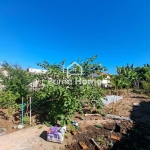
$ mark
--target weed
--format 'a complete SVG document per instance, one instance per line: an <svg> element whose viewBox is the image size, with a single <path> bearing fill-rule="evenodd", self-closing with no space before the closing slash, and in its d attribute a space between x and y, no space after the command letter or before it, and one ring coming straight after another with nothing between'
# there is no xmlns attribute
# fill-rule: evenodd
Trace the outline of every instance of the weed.
<svg viewBox="0 0 150 150"><path fill-rule="evenodd" d="M42 126L39 126L38 129L42 129Z"/></svg>
<svg viewBox="0 0 150 150"><path fill-rule="evenodd" d="M29 124L30 120L31 119L27 116L24 116L24 122L25 124Z"/></svg>
<svg viewBox="0 0 150 150"><path fill-rule="evenodd" d="M48 121L45 121L44 124L48 127L52 126L51 125Z"/></svg>

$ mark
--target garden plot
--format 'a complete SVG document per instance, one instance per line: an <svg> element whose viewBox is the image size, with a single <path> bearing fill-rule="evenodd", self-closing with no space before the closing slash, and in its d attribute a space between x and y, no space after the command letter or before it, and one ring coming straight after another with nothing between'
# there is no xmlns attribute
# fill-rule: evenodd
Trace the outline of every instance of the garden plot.
<svg viewBox="0 0 150 150"><path fill-rule="evenodd" d="M138 94L134 93L128 93L128 96L124 96L124 98L119 103L118 101L114 104L110 104L105 107L108 108L108 112L106 108L106 114L110 111L112 106L116 108L116 110L112 111L111 112L112 115L107 115L109 116L105 117L98 115L94 115L93 113L90 117L90 114L85 117L85 120L77 120L76 118L76 122L78 122L80 127L79 130L82 134L79 133L75 135L71 135L76 141L77 142L65 145L65 149L67 150L71 150L75 149L79 150L83 148L78 144L81 142L85 144L87 148L87 150L94 150L98 149L96 145L91 141L91 137L97 143L101 150L114 150L119 149L124 150L128 149L133 150L137 149L137 150L141 149L145 150L150 149L150 120L149 122L150 114L150 110L149 112L150 105L149 98L143 95ZM136 103L140 104L139 106L133 104ZM96 124L97 126L94 125Z"/></svg>
<svg viewBox="0 0 150 150"><path fill-rule="evenodd" d="M129 149L132 150L143 148L145 150L149 149L150 144L149 143L149 139L150 133L148 134L147 132L150 128L150 127L143 123L140 123L134 124L129 121L122 121L119 123L120 129L120 131L116 131L115 128L115 122L113 123L105 124L100 128L99 128L95 126L86 126L86 125L79 128L82 133L82 134L79 133L75 135L70 135L76 142L67 144L64 149L67 150L80 150L84 149L80 146L81 141L87 147L86 150L96 150L98 149L96 145L91 141L91 137L97 143L100 149L101 150L114 150L118 149L125 150ZM147 128L142 128L145 127Z"/></svg>

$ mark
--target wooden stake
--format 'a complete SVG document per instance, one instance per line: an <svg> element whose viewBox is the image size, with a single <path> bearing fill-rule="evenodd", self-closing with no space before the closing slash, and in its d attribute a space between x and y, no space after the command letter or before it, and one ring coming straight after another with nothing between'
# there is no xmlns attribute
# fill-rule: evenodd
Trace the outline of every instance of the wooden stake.
<svg viewBox="0 0 150 150"><path fill-rule="evenodd" d="M102 148L97 144L93 138L91 138L91 141L95 144L98 149L98 150L102 150Z"/></svg>
<svg viewBox="0 0 150 150"><path fill-rule="evenodd" d="M24 107L23 96L22 98L22 125L24 125L24 115L23 117L24 113Z"/></svg>
<svg viewBox="0 0 150 150"><path fill-rule="evenodd" d="M28 95L27 98L27 117L28 115L28 105L29 107L28 99Z"/></svg>
<svg viewBox="0 0 150 150"><path fill-rule="evenodd" d="M30 126L31 124L31 96L30 98Z"/></svg>

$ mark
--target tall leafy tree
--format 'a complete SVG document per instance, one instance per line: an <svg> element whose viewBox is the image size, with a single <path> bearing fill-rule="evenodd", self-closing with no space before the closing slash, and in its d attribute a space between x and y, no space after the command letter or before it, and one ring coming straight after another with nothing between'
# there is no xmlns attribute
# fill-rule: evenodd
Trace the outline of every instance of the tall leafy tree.
<svg viewBox="0 0 150 150"><path fill-rule="evenodd" d="M120 67L116 67L116 68L118 75L119 75L124 77L124 82L128 83L127 85L134 86L136 85L136 84L139 80L137 73L135 70L133 63L130 67L129 64L126 65L128 66L123 67L125 66L118 68ZM130 80L131 84L129 84L129 82ZM128 87L130 86L126 86Z"/></svg>
<svg viewBox="0 0 150 150"><path fill-rule="evenodd" d="M38 91L35 92L35 97L36 101L33 102L33 105L37 107L35 108L42 113L47 117L47 120L55 122L55 124L58 119L63 124L68 124L72 116L76 111L81 112L82 112L82 105L83 101L88 101L89 105L90 103L92 108L93 107L92 102L93 100L95 104L96 111L101 112L103 105L101 98L104 96L102 92L102 88L98 88L100 87L96 84L91 85L87 83L88 84L81 82L87 80L87 76L90 75L93 70L98 70L95 68L97 68L95 63L91 64L91 60L95 61L92 59L87 59L87 61L85 62L79 63L83 68L83 76L71 76L67 77L67 74L62 71L62 69L61 65L57 64L55 64L51 65L47 62L45 60L43 64L39 63L37 64L48 71L44 74L41 74L37 75L38 80L43 84L43 88L42 88Z"/></svg>
<svg viewBox="0 0 150 150"><path fill-rule="evenodd" d="M87 58L86 61L82 61L81 59L78 59L78 61L83 70L83 74L85 78L86 77L93 74L94 73L102 73L103 71L107 71L107 68L102 66L101 63L95 63L96 58L97 60L97 55L94 56L90 58Z"/></svg>
<svg viewBox="0 0 150 150"><path fill-rule="evenodd" d="M30 86L29 85L34 79L34 75L33 75L26 71L22 69L22 67L17 64L13 65L8 64L10 63L4 62L2 65L3 68L1 69L5 70L6 74L5 72L5 75L3 71L0 72L0 77L1 81L0 84L4 86L3 90L7 92L7 91L11 91L13 93L11 94L16 94L16 93L20 95L19 97L25 97L28 93L29 95L30 90Z"/></svg>

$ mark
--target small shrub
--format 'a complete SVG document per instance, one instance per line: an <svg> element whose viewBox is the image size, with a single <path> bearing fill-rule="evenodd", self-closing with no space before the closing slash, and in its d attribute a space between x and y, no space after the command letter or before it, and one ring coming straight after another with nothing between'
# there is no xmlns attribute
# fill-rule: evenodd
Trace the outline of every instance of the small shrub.
<svg viewBox="0 0 150 150"><path fill-rule="evenodd" d="M150 95L150 83L149 83L145 81L143 83L142 81L143 91L144 93L148 95Z"/></svg>
<svg viewBox="0 0 150 150"><path fill-rule="evenodd" d="M29 124L30 120L31 119L27 116L24 116L24 122L25 124Z"/></svg>
<svg viewBox="0 0 150 150"><path fill-rule="evenodd" d="M41 126L39 127L38 128L38 129L42 129L42 126Z"/></svg>

